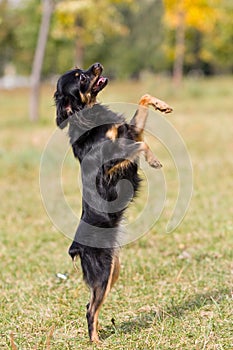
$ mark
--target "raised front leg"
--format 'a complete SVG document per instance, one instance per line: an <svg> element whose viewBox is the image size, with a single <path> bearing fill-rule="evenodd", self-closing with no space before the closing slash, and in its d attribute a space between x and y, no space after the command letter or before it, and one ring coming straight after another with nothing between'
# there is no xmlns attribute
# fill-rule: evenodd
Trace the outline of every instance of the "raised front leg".
<svg viewBox="0 0 233 350"><path fill-rule="evenodd" d="M135 114L130 123L134 127L134 131L136 135L135 139L142 142L141 149L144 152L145 158L149 165L155 168L161 168L162 165L152 152L149 147L143 140L143 133L148 115L148 107L151 106L160 111L167 114L172 112L172 108L168 104L161 100L153 96L147 94L142 96L139 102L139 106Z"/></svg>
<svg viewBox="0 0 233 350"><path fill-rule="evenodd" d="M162 165L160 162L153 153L147 144L143 141L139 141L127 147L132 150L131 153L128 153L127 158L118 162L112 167L107 171L108 175L111 175L116 172L128 167L130 163L135 161L140 155L140 154L144 154L146 160L151 167L158 169L162 167Z"/></svg>
<svg viewBox="0 0 233 350"><path fill-rule="evenodd" d="M142 134L145 127L146 122L148 114L148 107L152 105L155 109L167 114L172 112L172 109L168 104L161 100L155 97L148 94L147 94L143 96L142 96L139 102L139 106L134 116L130 122L130 124L134 126L138 135L138 139L136 140L141 141L142 139Z"/></svg>
<svg viewBox="0 0 233 350"><path fill-rule="evenodd" d="M145 158L149 165L154 168L159 169L163 166L162 165L155 155L153 153L147 144L148 143L142 142L142 147L141 145L142 151L144 154Z"/></svg>
<svg viewBox="0 0 233 350"><path fill-rule="evenodd" d="M146 106L144 107L152 106L156 109L154 110L158 110L163 113L167 114L172 112L173 110L167 103L155 97L148 94L145 94L140 100L139 105Z"/></svg>

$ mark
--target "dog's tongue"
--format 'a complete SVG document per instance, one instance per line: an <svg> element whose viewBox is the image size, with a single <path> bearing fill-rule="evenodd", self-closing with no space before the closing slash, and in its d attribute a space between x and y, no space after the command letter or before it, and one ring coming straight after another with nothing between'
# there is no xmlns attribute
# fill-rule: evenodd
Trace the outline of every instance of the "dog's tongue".
<svg viewBox="0 0 233 350"><path fill-rule="evenodd" d="M98 86L105 82L105 78L102 76L101 75L97 82L97 86Z"/></svg>

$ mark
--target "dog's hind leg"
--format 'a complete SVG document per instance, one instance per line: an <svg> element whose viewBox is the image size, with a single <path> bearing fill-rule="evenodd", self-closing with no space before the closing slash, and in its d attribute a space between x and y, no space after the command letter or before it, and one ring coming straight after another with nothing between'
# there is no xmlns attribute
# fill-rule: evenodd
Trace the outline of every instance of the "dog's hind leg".
<svg viewBox="0 0 233 350"><path fill-rule="evenodd" d="M101 306L102 306L105 297L106 289L106 285L98 285L91 289L91 297L90 301L87 306L87 311L86 316L87 320L89 337L91 341L96 343L100 342L100 340L98 334L98 318Z"/></svg>
<svg viewBox="0 0 233 350"><path fill-rule="evenodd" d="M110 271L108 271L108 277L101 281L101 276L99 276L99 280L95 283L93 285L90 289L91 289L91 296L90 301L87 305L87 311L86 315L87 319L89 336L91 341L96 343L100 342L98 334L98 318L101 307L104 301L113 285L116 281L119 275L119 271L120 265L118 256L113 256L113 259L111 265ZM106 275L106 271L103 271L102 277ZM106 266L101 267L104 269Z"/></svg>

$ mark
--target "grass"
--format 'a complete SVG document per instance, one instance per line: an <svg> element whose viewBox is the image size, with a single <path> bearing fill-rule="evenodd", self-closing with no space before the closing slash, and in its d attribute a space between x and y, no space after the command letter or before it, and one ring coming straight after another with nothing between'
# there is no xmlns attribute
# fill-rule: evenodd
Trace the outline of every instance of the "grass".
<svg viewBox="0 0 233 350"><path fill-rule="evenodd" d="M96 346L88 343L85 315L85 305L90 295L82 280L80 268L75 272L67 253L71 241L55 229L46 214L42 204L38 183L40 158L46 143L54 128L53 87L43 86L41 101L41 120L36 124L29 123L27 110L28 90L0 91L1 118L0 161L0 188L1 202L0 223L1 297L0 310L0 349L40 350L91 349L162 349L228 350L233 348L232 282L233 278L233 226L232 179L233 169L232 154L233 150L232 131L232 78L217 78L205 80L186 80L182 89L174 90L168 80L161 76L140 83L124 82L112 82L100 98L107 103L115 101L136 102L144 92L150 92L170 103L176 109L170 120L184 139L192 158L194 174L194 193L188 213L180 226L171 234L165 234L166 221L174 205L175 195L173 189L176 172L170 164L169 156L159 144L157 153L163 163L168 189L168 199L160 219L152 230L139 240L123 248L121 256L122 264L120 279L105 303L100 316L103 344ZM65 190L68 202L79 210L80 199L75 190L77 170L69 159L65 162ZM68 274L67 281L55 277L58 272ZM111 318L115 319L116 326L111 325Z"/></svg>

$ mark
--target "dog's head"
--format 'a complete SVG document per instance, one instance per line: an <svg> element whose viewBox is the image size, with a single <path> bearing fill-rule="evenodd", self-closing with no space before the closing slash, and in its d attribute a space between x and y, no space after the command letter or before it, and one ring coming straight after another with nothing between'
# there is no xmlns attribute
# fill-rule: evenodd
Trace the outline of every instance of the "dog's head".
<svg viewBox="0 0 233 350"><path fill-rule="evenodd" d="M99 63L95 63L85 71L78 68L67 72L58 79L57 85L57 89L54 95L55 102L57 115L56 120L58 126L62 129L67 125L69 115L86 107L92 107L96 101L96 97L99 92L107 85L108 79L102 76L103 66Z"/></svg>

